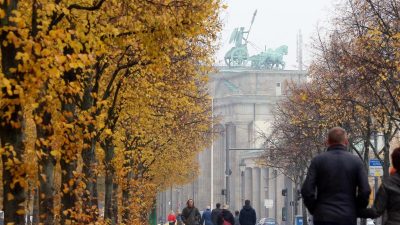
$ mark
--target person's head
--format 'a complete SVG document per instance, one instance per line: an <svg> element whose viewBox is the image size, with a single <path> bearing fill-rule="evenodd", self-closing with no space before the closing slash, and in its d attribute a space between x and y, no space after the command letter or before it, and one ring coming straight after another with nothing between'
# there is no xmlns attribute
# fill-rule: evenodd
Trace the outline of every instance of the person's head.
<svg viewBox="0 0 400 225"><path fill-rule="evenodd" d="M235 216L239 216L239 212L240 213L237 209L235 212Z"/></svg>
<svg viewBox="0 0 400 225"><path fill-rule="evenodd" d="M245 200L245 206L250 206L250 200Z"/></svg>
<svg viewBox="0 0 400 225"><path fill-rule="evenodd" d="M187 207L191 208L194 207L194 203L193 199L189 199L187 202Z"/></svg>
<svg viewBox="0 0 400 225"><path fill-rule="evenodd" d="M398 148L395 148L391 156L392 158L392 162L393 166L397 172L400 172L400 147L396 147Z"/></svg>
<svg viewBox="0 0 400 225"><path fill-rule="evenodd" d="M217 202L216 207L218 210L221 206L221 204L219 203L218 204Z"/></svg>
<svg viewBox="0 0 400 225"><path fill-rule="evenodd" d="M207 206L206 209L209 210L212 208L209 206Z"/></svg>
<svg viewBox="0 0 400 225"><path fill-rule="evenodd" d="M224 204L222 208L223 209L227 209L225 210L229 209L229 205Z"/></svg>
<svg viewBox="0 0 400 225"><path fill-rule="evenodd" d="M172 210L171 209L170 214L174 214L174 211Z"/></svg>
<svg viewBox="0 0 400 225"><path fill-rule="evenodd" d="M337 145L339 144L347 146L349 144L348 140L347 133L343 128L339 127L333 127L335 128L331 128L328 133L327 142L328 146Z"/></svg>

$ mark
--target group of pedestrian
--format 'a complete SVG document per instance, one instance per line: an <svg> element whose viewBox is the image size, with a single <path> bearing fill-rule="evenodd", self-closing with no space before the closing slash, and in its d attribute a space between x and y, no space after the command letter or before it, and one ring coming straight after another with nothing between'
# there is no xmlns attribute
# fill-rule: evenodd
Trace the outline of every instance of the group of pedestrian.
<svg viewBox="0 0 400 225"><path fill-rule="evenodd" d="M194 201L191 199L189 199L186 206L181 213L176 218L173 212L168 216L168 221L170 225L172 225L178 222L179 225L178 219L181 219L181 223L188 225L256 225L256 214L255 210L251 206L249 200L246 200L242 210L240 212L236 210L234 216L229 209L229 205L223 205L221 209L221 203L216 203L216 208L211 211L211 207L207 206L206 210L201 215L198 209L194 205Z"/></svg>
<svg viewBox="0 0 400 225"><path fill-rule="evenodd" d="M246 200L242 210L240 212L235 210L234 215L233 215L229 209L229 206L225 205L224 205L221 210L221 204L219 203L216 204L216 208L209 214L203 214L203 217L204 225L255 225L256 223L256 214L255 210L251 207L250 202L249 200Z"/></svg>
<svg viewBox="0 0 400 225"><path fill-rule="evenodd" d="M314 225L357 225L357 217L364 218L376 218L382 215L386 212L386 221L382 224L387 225L400 225L400 147L395 149L391 155L393 168L390 176L381 185L376 195L375 200L371 208L367 208L371 191L368 180L367 172L360 158L347 151L347 147L349 143L346 131L343 128L335 127L328 132L327 143L328 146L327 151L313 158L309 167L306 179L302 187L302 196L305 204L308 210L313 217Z"/></svg>

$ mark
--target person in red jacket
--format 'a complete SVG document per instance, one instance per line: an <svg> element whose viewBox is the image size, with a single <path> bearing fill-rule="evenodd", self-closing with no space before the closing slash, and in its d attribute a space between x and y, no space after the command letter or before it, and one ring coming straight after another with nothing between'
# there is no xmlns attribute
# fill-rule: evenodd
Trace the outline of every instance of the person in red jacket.
<svg viewBox="0 0 400 225"><path fill-rule="evenodd" d="M175 225L176 221L176 217L174 212L172 211L171 210L170 214L169 214L167 219L169 223L169 225Z"/></svg>

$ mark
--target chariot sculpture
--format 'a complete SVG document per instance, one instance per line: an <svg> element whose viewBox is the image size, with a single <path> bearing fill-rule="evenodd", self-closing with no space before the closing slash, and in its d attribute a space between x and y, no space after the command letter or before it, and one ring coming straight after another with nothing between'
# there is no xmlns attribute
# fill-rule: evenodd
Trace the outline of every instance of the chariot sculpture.
<svg viewBox="0 0 400 225"><path fill-rule="evenodd" d="M233 47L225 54L224 59L227 66L232 67L246 66L246 64L250 61L252 68L258 69L277 70L281 70L285 69L285 63L283 59L283 56L288 54L288 46L283 45L275 49L269 49L262 52L256 55L249 57L249 55L247 47L248 43L252 44L248 39L253 24L257 13L257 9L253 15L253 17L249 29L246 31L244 27L235 28L232 33L230 38L229 43L234 43L234 47Z"/></svg>
<svg viewBox="0 0 400 225"><path fill-rule="evenodd" d="M247 60L249 56L247 47L249 34L250 34L251 28L254 22L255 17L257 13L257 9L253 15L253 16L250 27L246 32L244 27L236 28L234 30L231 35L229 43L233 43L236 45L230 49L225 55L224 59L226 64L230 67L239 66L245 66L247 62Z"/></svg>

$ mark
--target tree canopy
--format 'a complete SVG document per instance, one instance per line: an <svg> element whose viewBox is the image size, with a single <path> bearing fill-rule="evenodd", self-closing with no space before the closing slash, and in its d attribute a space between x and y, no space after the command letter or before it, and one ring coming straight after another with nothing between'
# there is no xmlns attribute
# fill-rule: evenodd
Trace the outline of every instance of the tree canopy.
<svg viewBox="0 0 400 225"><path fill-rule="evenodd" d="M206 89L207 75L212 69L212 57L216 49L215 42L220 26L218 15L221 8L220 0L64 0L0 0L1 35L0 108L0 135L2 162L3 198L3 208L5 212L5 223L24 224L24 216L32 213L36 223L51 224L74 224L90 223L137 224L146 223L148 214L154 202L156 193L169 185L189 182L188 174L197 174L196 153L204 149L211 137L210 125L211 121L210 99ZM104 216L99 210L98 205L104 205ZM104 186L104 192L99 192L98 186Z"/></svg>

